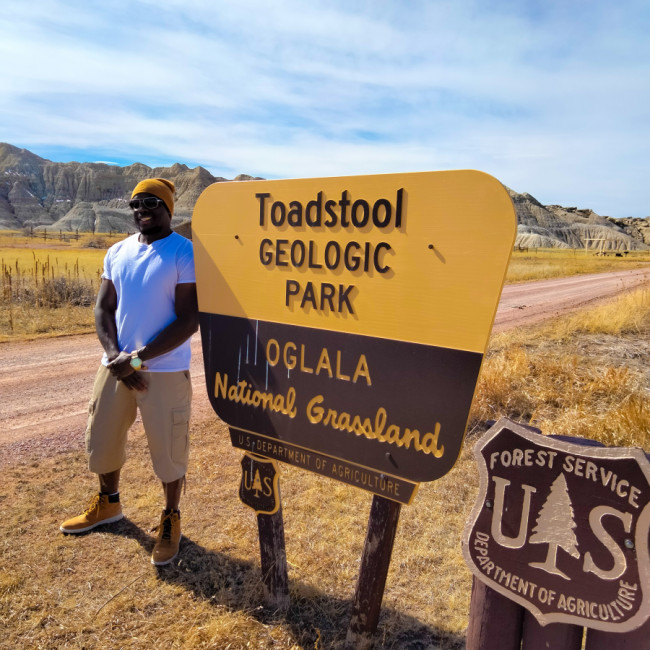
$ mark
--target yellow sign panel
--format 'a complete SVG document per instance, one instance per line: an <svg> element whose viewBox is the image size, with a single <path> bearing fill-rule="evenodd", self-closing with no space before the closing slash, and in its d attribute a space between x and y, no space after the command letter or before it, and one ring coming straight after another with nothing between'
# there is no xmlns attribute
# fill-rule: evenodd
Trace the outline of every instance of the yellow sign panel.
<svg viewBox="0 0 650 650"><path fill-rule="evenodd" d="M200 312L391 339L481 353L485 351L516 232L516 218L510 196L495 178L477 171L453 171L330 178L216 183L205 190L197 202L192 222L197 276L206 279L198 284Z"/></svg>

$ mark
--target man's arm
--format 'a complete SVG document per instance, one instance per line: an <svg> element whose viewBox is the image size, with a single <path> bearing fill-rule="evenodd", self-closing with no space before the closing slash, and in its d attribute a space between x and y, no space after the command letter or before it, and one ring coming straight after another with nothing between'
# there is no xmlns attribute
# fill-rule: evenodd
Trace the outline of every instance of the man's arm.
<svg viewBox="0 0 650 650"><path fill-rule="evenodd" d="M124 354L119 348L115 315L117 307L117 292L112 281L104 278L99 290L94 311L96 331L100 342L106 353L108 360L108 368L117 379L122 381L128 388L138 390L146 390L147 385L142 376L137 374L130 365L130 356L126 355L126 364L119 361Z"/></svg>
<svg viewBox="0 0 650 650"><path fill-rule="evenodd" d="M103 278L100 286L94 310L95 324L98 338L107 355L109 362L116 358L120 353L117 335L117 329L115 317L117 306L117 294L114 285L111 280Z"/></svg>
<svg viewBox="0 0 650 650"><path fill-rule="evenodd" d="M197 295L195 283L176 284L175 293L175 306L176 320L171 323L152 340L139 350L139 357L144 361L159 356L176 348L194 334L198 329L199 324Z"/></svg>
<svg viewBox="0 0 650 650"><path fill-rule="evenodd" d="M195 283L185 283L176 285L175 292L175 309L176 319L165 328L150 342L138 350L138 355L143 363L152 358L159 356L176 348L196 332L198 328L198 305ZM146 384L139 373L133 370L130 364L131 358L129 351L119 351L118 345L118 351L114 358L110 359L109 368L114 376L123 381L127 387L139 390L146 389ZM113 313L113 326L115 326L114 311ZM117 337L115 333L115 343L117 346ZM115 309L117 300L115 295Z"/></svg>

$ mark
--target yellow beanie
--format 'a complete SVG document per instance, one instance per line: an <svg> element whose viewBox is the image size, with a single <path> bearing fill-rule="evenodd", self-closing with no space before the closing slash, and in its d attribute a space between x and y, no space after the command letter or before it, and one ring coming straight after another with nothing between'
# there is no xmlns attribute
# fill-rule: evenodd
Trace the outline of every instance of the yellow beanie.
<svg viewBox="0 0 650 650"><path fill-rule="evenodd" d="M143 180L136 185L132 193L131 198L140 193L149 193L163 200L169 211L172 216L174 212L174 198L175 186L173 182L169 180L161 178L152 178Z"/></svg>

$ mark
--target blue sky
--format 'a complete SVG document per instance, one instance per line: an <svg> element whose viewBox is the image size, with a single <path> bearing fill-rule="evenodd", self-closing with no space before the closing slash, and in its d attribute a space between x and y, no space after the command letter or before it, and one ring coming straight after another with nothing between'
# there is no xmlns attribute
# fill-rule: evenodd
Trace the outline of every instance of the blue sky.
<svg viewBox="0 0 650 650"><path fill-rule="evenodd" d="M176 162L204 166L216 175L231 178L241 172L273 179L473 168L488 172L516 191L530 193L541 202L581 207L614 217L650 215L650 4L645 0L493 0L489 2L418 0L303 0L159 0L97 1L9 0L0 13L0 58L2 65L0 100L0 140L28 149L47 159L166 165Z"/></svg>

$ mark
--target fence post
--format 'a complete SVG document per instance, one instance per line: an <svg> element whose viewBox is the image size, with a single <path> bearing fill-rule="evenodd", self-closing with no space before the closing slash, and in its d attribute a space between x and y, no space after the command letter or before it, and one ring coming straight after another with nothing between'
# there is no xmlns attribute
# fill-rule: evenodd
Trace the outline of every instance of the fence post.
<svg viewBox="0 0 650 650"><path fill-rule="evenodd" d="M520 650L523 625L524 608L495 591L474 577L472 584L470 611L466 642L466 650Z"/></svg>

